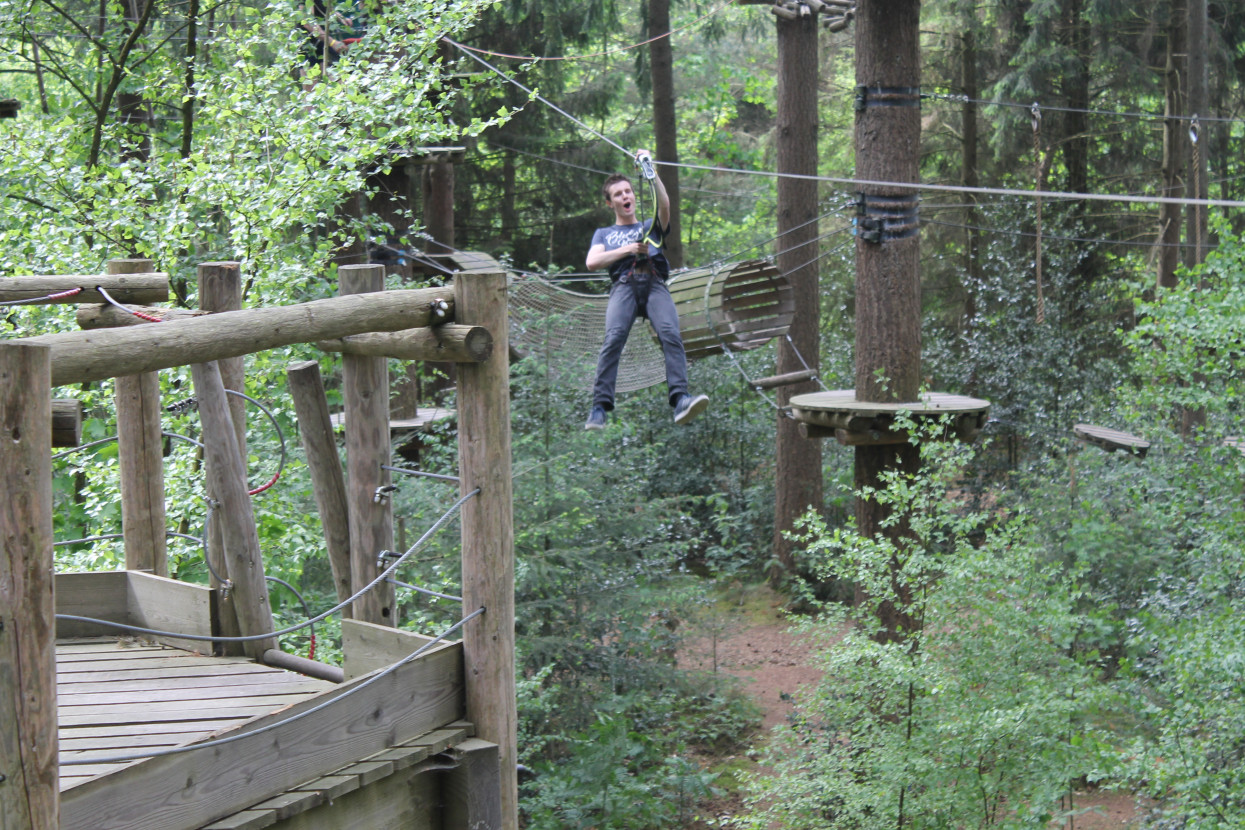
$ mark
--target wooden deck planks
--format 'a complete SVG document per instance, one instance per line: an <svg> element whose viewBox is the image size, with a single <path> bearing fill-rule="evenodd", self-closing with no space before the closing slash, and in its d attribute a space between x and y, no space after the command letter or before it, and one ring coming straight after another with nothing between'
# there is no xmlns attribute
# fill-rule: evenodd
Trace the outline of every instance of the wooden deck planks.
<svg viewBox="0 0 1245 830"><path fill-rule="evenodd" d="M108 758L188 744L334 688L336 684L257 664L245 658L220 658L114 637L95 640L71 640L57 643L57 687L60 759L99 759L105 763L61 766L60 779L62 791L92 778L127 766L130 762L107 763Z"/></svg>

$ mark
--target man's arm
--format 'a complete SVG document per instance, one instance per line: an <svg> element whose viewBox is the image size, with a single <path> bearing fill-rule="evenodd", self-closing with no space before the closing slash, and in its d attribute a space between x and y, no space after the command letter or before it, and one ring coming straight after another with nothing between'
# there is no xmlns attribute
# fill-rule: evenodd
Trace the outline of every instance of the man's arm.
<svg viewBox="0 0 1245 830"><path fill-rule="evenodd" d="M604 244L600 243L593 245L588 252L586 260L586 266L589 271L603 270L615 262L628 256L647 254L648 248L647 244L643 242L637 242L608 251L605 250Z"/></svg>
<svg viewBox="0 0 1245 830"><path fill-rule="evenodd" d="M670 200L659 172L653 180L657 201L657 218L662 228L669 228L670 222ZM638 150L636 156L638 160L642 156L648 156L651 160L651 154L646 150Z"/></svg>

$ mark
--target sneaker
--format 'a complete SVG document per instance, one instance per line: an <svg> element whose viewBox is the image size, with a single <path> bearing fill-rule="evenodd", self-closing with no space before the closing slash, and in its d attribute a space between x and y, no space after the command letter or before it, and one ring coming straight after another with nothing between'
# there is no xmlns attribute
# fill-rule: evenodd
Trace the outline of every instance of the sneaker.
<svg viewBox="0 0 1245 830"><path fill-rule="evenodd" d="M677 402L674 409L674 422L681 425L686 423L701 413L707 408L710 399L705 395L696 395L684 394Z"/></svg>
<svg viewBox="0 0 1245 830"><path fill-rule="evenodd" d="M585 424L585 429L603 429L606 424L606 413L602 405L598 404L593 406L589 416Z"/></svg>

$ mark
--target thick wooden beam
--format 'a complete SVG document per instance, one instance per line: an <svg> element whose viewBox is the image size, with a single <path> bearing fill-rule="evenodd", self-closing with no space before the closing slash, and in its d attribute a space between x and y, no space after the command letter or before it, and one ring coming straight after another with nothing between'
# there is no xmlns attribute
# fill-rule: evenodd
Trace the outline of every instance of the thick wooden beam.
<svg viewBox="0 0 1245 830"><path fill-rule="evenodd" d="M101 287L116 301L128 304L161 303L169 300L168 274L159 272L151 272L149 260L136 260L147 263L146 269L139 271L128 270L104 275L64 275L9 277L0 282L0 302L31 300L33 305L70 303L74 304L89 303L103 304L108 302L97 289ZM73 295L45 300L43 298L75 290L82 289ZM134 260L114 260L114 262L137 262Z"/></svg>
<svg viewBox="0 0 1245 830"><path fill-rule="evenodd" d="M147 571L159 576L168 576L160 388L158 374L152 371L117 377L115 383L115 402L118 430L118 457L126 570ZM109 275L144 274L151 272L154 263L145 259L110 260L106 266Z"/></svg>
<svg viewBox="0 0 1245 830"><path fill-rule="evenodd" d="M51 441L50 355L46 348L0 344L0 438L5 446L0 455L0 579L0 777L0 827L16 830L57 830L59 822L52 517L52 475L48 448Z"/></svg>
<svg viewBox="0 0 1245 830"><path fill-rule="evenodd" d="M493 333L496 342L493 356L485 362L458 366L458 439L461 488L464 495L479 487L480 493L463 505L461 519L464 614L487 609L464 627L464 653L468 718L476 724L478 737L499 746L502 829L517 829L517 755L515 682L514 581L514 547L510 429L507 297L505 273L463 273L454 277L458 317L463 324L483 326Z"/></svg>
<svg viewBox="0 0 1245 830"><path fill-rule="evenodd" d="M351 565L349 523L344 477L318 362L307 361L287 367L287 381L293 401L301 438L312 480L313 491L325 537L327 552L339 603L351 595ZM349 618L350 607L344 612Z"/></svg>
<svg viewBox="0 0 1245 830"><path fill-rule="evenodd" d="M224 312L166 324L45 335L13 341L52 348L53 386L59 386L237 356L286 345L337 338L372 331L390 331L429 326L434 320L431 303L443 299L451 303L449 319L453 319L452 299L447 288L384 291L365 295L331 298L290 306Z"/></svg>
<svg viewBox="0 0 1245 830"><path fill-rule="evenodd" d="M222 534L232 587L229 600L234 607L242 634L246 636L269 633L274 630L262 558L244 468L239 454L232 420L218 366L214 363L193 364L191 368L202 426L205 462L208 484L219 504L218 511L222 517ZM275 636L244 643L245 654L259 661L266 650L278 648Z"/></svg>
<svg viewBox="0 0 1245 830"><path fill-rule="evenodd" d="M347 499L351 556L351 581L352 593L360 590L379 575L382 569L377 563L379 554L394 546L392 503L389 491L392 476L383 467L390 464L389 417L389 384L386 358L345 354L342 361L347 453ZM358 620L391 626L396 625L395 591L392 583L381 583L354 603L352 617ZM384 267L379 265L355 265L339 267L340 292L344 295L355 295L381 291L384 283Z"/></svg>
<svg viewBox="0 0 1245 830"><path fill-rule="evenodd" d="M427 328L419 328L396 332L373 333L315 342L321 350L348 354L408 360L463 363L477 363L487 359L493 351L493 336L483 327L448 324Z"/></svg>
<svg viewBox="0 0 1245 830"><path fill-rule="evenodd" d="M205 313L236 311L242 309L242 293L240 267L237 262L207 262L199 264L197 271L200 310ZM230 576L229 558L225 550L225 517L221 511L213 511L206 528L206 554L211 565L209 579L210 588L219 591ZM245 476L246 464L246 422L245 401L235 395L227 398L241 465ZM230 357L216 361L225 390L245 391L244 357ZM243 632L233 603L223 602L218 617L219 635L226 637L237 636ZM218 653L235 656L247 653L241 643L224 641L218 644ZM216 498L210 486L206 490L209 498Z"/></svg>

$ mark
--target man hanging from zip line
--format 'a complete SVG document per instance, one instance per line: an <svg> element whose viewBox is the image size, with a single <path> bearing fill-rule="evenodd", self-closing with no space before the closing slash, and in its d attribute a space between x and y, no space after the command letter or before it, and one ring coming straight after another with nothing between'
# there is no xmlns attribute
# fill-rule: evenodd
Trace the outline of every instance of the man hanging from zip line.
<svg viewBox="0 0 1245 830"><path fill-rule="evenodd" d="M636 215L636 199L630 179L620 173L608 176L603 188L605 202L614 212L615 224L595 231L586 259L587 269L593 271L608 267L611 280L606 316L605 338L599 354L591 411L585 429L600 429L605 426L607 413L613 409L620 356L637 317L647 317L657 335L663 351L669 400L676 424L684 424L705 410L708 404L708 396L688 394L687 363L681 337L678 314L666 283L670 267L660 247L669 231L670 203L663 183L655 171L649 151L641 150L636 153L636 160L651 183L656 199L656 217L638 222Z"/></svg>

